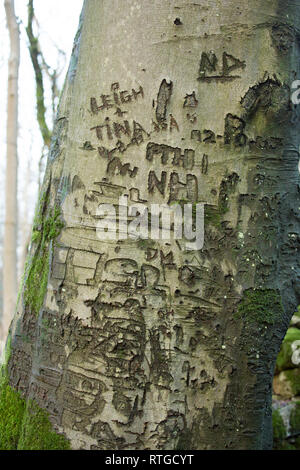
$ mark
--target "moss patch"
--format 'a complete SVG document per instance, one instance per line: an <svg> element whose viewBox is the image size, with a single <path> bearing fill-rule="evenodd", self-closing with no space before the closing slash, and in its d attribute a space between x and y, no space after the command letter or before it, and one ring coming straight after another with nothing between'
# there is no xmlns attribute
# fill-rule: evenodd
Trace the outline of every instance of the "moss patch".
<svg viewBox="0 0 300 470"><path fill-rule="evenodd" d="M286 430L284 424L283 419L280 414L279 410L273 410L272 415L273 436L274 449L278 449L282 446L282 442L286 437Z"/></svg>
<svg viewBox="0 0 300 470"><path fill-rule="evenodd" d="M5 359L1 368L0 381L0 450L67 450L71 449L70 444L66 437L55 432L49 419L49 414L38 406L33 400L26 401L20 394L9 385L7 365L11 355L11 339L9 335L7 342L5 352Z"/></svg>
<svg viewBox="0 0 300 470"><path fill-rule="evenodd" d="M62 435L58 434L53 430L50 422L48 413L40 408L32 401L26 402L21 395L10 387L7 379L2 381L0 388L0 450L66 450L70 449L70 442Z"/></svg>
<svg viewBox="0 0 300 470"><path fill-rule="evenodd" d="M0 387L0 450L66 450L70 449L70 443L64 436L56 433L52 428L48 413L31 400L27 402L21 395L10 386L8 382L7 366L11 353L10 338L9 336L7 343L5 354L5 362L1 368Z"/></svg>
<svg viewBox="0 0 300 470"><path fill-rule="evenodd" d="M25 402L18 393L12 390L8 383L7 379L5 379L0 386L0 450L12 450L17 449L18 442L22 426L22 421L25 410Z"/></svg>
<svg viewBox="0 0 300 470"><path fill-rule="evenodd" d="M25 409L25 402L18 393L12 390L8 383L7 374L7 365L11 355L11 339L9 335L7 341L5 351L5 359L1 368L0 387L0 450L12 450L17 449L18 440L21 431L22 421Z"/></svg>
<svg viewBox="0 0 300 470"><path fill-rule="evenodd" d="M36 244L36 249L33 258L27 264L25 271L25 275L24 300L25 306L29 307L31 311L38 315L43 303L47 288L50 260L50 243L57 238L61 231L64 225L60 218L60 208L54 207L48 211L49 193L44 193L40 199L39 209L35 217L32 236L32 244Z"/></svg>
<svg viewBox="0 0 300 470"><path fill-rule="evenodd" d="M292 369L284 371L283 374L285 375L286 379L289 383L290 389L293 396L295 396L300 395L300 368L295 368L297 369Z"/></svg>
<svg viewBox="0 0 300 470"><path fill-rule="evenodd" d="M34 402L29 402L27 406L23 421L19 440L17 448L19 450L70 450L70 442L62 435L58 434L52 430L52 426L50 422L48 413L40 408Z"/></svg>
<svg viewBox="0 0 300 470"><path fill-rule="evenodd" d="M235 315L236 318L243 318L246 322L257 323L273 324L282 318L284 312L279 291L272 289L249 289L244 292L244 296L238 306L238 309Z"/></svg>

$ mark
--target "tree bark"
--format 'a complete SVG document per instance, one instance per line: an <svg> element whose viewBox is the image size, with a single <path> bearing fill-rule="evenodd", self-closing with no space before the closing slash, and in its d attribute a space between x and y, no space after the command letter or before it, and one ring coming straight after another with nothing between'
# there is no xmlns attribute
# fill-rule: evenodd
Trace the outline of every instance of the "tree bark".
<svg viewBox="0 0 300 470"><path fill-rule="evenodd" d="M11 328L12 351L8 366L11 386L49 411L53 425L69 439L73 449L268 449L272 448L271 409L272 379L275 359L290 319L299 302L299 110L291 104L291 82L299 76L299 35L300 7L291 1L227 1L220 2L162 1L86 0L58 113L26 272L22 299ZM181 241L102 241L97 236L97 207L103 202L117 205L121 194L128 194L129 204L140 201L150 203L205 202L205 237L203 250L185 251Z"/></svg>
<svg viewBox="0 0 300 470"><path fill-rule="evenodd" d="M17 217L18 213L17 202L17 148L18 126L18 79L20 55L20 49L19 28L15 14L13 0L5 0L4 4L5 8L10 40L10 53L8 69L7 115L7 145L6 168L5 207L4 241L3 258L3 308L2 329L3 339L6 338L9 326L15 311L17 287Z"/></svg>

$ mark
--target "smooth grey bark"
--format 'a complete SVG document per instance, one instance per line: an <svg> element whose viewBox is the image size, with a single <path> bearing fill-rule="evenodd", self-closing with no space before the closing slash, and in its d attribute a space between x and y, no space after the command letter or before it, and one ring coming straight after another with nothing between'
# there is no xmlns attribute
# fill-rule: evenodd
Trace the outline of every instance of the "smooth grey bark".
<svg viewBox="0 0 300 470"><path fill-rule="evenodd" d="M11 385L49 411L57 430L65 434L75 449L266 449L272 447L271 408L272 377L275 359L290 318L299 302L299 110L290 102L290 83L299 76L299 34L300 8L292 1L228 1L220 2L162 1L86 0L57 119L20 305L11 328L12 352L9 367ZM204 249L186 253L180 242L102 241L97 238L97 207L102 202L117 204L121 194L128 194L130 202L167 203L179 201L206 202ZM58 237L58 217L54 207L59 208L65 225ZM42 280L48 280L44 298ZM42 306L36 299L43 297Z"/></svg>

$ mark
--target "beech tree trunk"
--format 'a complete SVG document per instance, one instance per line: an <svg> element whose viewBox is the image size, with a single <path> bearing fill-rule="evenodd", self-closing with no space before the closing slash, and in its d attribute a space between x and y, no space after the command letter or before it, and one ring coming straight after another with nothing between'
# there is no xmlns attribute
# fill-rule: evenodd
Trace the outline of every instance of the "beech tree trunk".
<svg viewBox="0 0 300 470"><path fill-rule="evenodd" d="M271 409L272 377L276 357L290 318L299 303L299 110L291 102L291 82L300 76L299 43L300 6L290 0L200 2L170 1L87 0L84 6L55 127L48 164L33 233L32 245L19 307L11 327L11 352L8 369L11 386L46 409L56 430L66 436L73 449L266 449L272 448ZM128 205L142 201L147 205L187 201L205 203L205 236L202 250L185 251L182 241L100 240L97 236L97 210L100 203L118 204L120 195L128 195Z"/></svg>
<svg viewBox="0 0 300 470"><path fill-rule="evenodd" d="M18 126L18 79L20 56L20 49L19 28L15 14L14 7L14 0L5 0L4 4L10 40L10 54L8 68L7 114L7 144L6 167L5 200L5 214L4 237L3 260L3 307L2 330L2 340L6 339L7 334L10 323L15 312L17 289L17 218L18 214L17 201L17 148Z"/></svg>

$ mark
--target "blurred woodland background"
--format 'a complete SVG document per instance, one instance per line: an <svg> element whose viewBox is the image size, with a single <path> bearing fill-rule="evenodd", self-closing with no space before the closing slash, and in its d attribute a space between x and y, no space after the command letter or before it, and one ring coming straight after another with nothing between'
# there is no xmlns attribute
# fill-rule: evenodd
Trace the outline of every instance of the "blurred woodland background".
<svg viewBox="0 0 300 470"><path fill-rule="evenodd" d="M30 240L31 229L39 188L42 180L50 144L52 128L72 49L83 0L64 1L52 0L12 0L0 2L0 80L2 87L0 98L1 125L0 130L0 186L2 193L0 200L0 353L2 353L9 323L14 312L14 307L17 297L17 290L21 279ZM10 81L10 85L17 88L18 94L12 98L18 103L9 104L7 90L12 70L19 76ZM14 157L17 161L17 170L14 176ZM15 155L13 141L17 136L17 144ZM13 110L13 116L7 116L8 109ZM6 254L4 250L5 230L6 231ZM10 286L5 289L5 300L3 285ZM7 152L10 152L7 166ZM6 203L9 210L5 211ZM12 97L10 89L9 96Z"/></svg>

